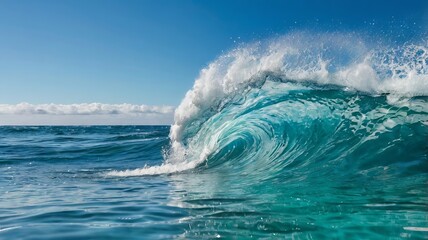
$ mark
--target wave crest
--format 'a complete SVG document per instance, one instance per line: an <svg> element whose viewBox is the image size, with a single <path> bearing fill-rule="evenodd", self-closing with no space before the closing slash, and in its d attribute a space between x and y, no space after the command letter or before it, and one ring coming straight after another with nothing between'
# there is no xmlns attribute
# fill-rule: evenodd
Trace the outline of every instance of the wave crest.
<svg viewBox="0 0 428 240"><path fill-rule="evenodd" d="M192 89L187 94L175 112L175 121L170 130L171 148L166 157L164 172L174 172L192 169L205 162L208 167L224 164L239 166L242 172L262 172L264 168L277 169L280 174L289 165L305 166L312 161L320 161L319 154L327 155L329 164L359 151L368 143L376 145L381 149L379 153L390 154L390 148L381 142L390 136L396 126L407 126L413 130L400 137L406 139L413 135L419 136L412 141L419 146L426 133L419 127L428 125L428 107L425 100L417 98L428 96L428 44L407 44L399 47L371 46L355 34L310 34L299 32L265 42L258 42L242 46L220 57L202 70ZM155 169L146 168L142 174ZM246 171L242 166L251 166ZM345 139L349 142L341 146Z"/></svg>

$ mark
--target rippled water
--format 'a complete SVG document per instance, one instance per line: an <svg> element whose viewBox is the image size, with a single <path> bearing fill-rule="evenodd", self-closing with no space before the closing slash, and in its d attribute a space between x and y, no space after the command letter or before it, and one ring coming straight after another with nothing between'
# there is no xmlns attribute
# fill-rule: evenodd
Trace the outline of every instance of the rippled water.
<svg viewBox="0 0 428 240"><path fill-rule="evenodd" d="M139 127L135 126L117 127L0 127L0 134L0 193L0 239L7 239L120 239L163 238L182 234L186 226L179 220L189 215L187 211L169 204L170 193L173 189L169 176L158 176L138 178L107 178L104 173L110 169L137 167L146 164L155 164L162 161L161 148L167 144L169 127Z"/></svg>
<svg viewBox="0 0 428 240"><path fill-rule="evenodd" d="M162 153L169 148L169 127L131 126L99 126L95 127L0 127L0 239L163 239L167 238L206 239L221 237L226 238L275 238L318 239L322 238L367 239L404 238L423 239L428 237L428 167L426 158L419 162L401 162L408 171L396 173L396 169L347 176L338 172L344 169L330 166L328 173L314 168L309 178L299 174L283 175L279 177L257 177L226 163L212 166L203 164L195 169L179 173L130 177L116 177L107 175L113 170L135 169L147 165L159 165L164 161ZM413 171L405 164L417 166Z"/></svg>

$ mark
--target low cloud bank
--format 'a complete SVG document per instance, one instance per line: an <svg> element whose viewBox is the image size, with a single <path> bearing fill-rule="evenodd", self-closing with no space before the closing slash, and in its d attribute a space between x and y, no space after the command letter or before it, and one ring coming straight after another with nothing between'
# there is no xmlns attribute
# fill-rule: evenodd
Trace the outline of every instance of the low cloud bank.
<svg viewBox="0 0 428 240"><path fill-rule="evenodd" d="M67 115L93 115L116 114L166 114L174 112L174 108L170 106L150 106L144 105L120 104L85 103L79 104L38 104L20 103L18 104L0 104L0 114L44 114Z"/></svg>
<svg viewBox="0 0 428 240"><path fill-rule="evenodd" d="M169 125L173 122L174 107L170 106L150 106L144 105L120 104L87 103L77 104L40 104L21 103L17 104L0 104L0 125L98 125L102 124L109 125L127 124L150 125Z"/></svg>

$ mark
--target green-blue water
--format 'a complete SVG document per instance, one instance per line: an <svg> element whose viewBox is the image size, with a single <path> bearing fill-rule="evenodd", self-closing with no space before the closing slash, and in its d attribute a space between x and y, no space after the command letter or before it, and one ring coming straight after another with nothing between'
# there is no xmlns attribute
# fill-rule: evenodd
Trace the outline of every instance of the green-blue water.
<svg viewBox="0 0 428 240"><path fill-rule="evenodd" d="M177 173L131 177L111 176L113 170L134 169L162 164L165 152L170 148L169 126L22 127L0 127L0 239L150 239L183 238L188 239L233 238L322 239L326 238L359 239L411 238L423 239L428 237L428 174L427 113L416 110L427 99L413 99L413 108L388 106L385 96L372 97L333 90L325 91L296 91L281 99L263 96L263 92L274 89L266 84L258 93L259 110L247 115L240 112L232 125L228 125L226 130L213 128L227 135L219 136L219 148L196 168ZM304 115L282 122L274 122L280 115L268 115L287 106L307 107L320 102L325 103L311 110L316 119ZM240 110L243 105L230 105L228 111ZM332 110L325 119L319 118L327 109ZM389 119L395 119L396 126L386 124ZM253 119L255 113L262 114L263 118ZM340 109L341 104L346 104L346 109Z"/></svg>

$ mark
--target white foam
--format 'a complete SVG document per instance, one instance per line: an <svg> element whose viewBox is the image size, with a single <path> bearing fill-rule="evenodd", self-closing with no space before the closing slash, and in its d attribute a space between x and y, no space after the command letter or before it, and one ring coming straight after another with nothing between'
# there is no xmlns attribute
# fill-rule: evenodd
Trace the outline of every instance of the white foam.
<svg viewBox="0 0 428 240"><path fill-rule="evenodd" d="M204 162L211 151L211 149L206 148L198 152L198 155L196 152L188 153L192 151L185 148L181 144L179 145L171 146L174 151L170 152L168 156L165 156L166 161L162 165L156 166L146 166L142 168L120 171L111 171L105 174L106 176L127 177L133 176L156 175L168 174L186 171L190 170L195 168ZM191 159L188 155L194 156Z"/></svg>
<svg viewBox="0 0 428 240"><path fill-rule="evenodd" d="M198 164L195 162L186 162L188 163L172 164L166 163L158 166L154 166L141 168L137 169L120 171L113 171L106 173L107 176L124 177L136 176L151 175L155 175L168 174L172 173L181 172L195 168Z"/></svg>
<svg viewBox="0 0 428 240"><path fill-rule="evenodd" d="M410 227L403 227L404 230L414 231L423 232L428 232L428 227L412 227L408 226Z"/></svg>

